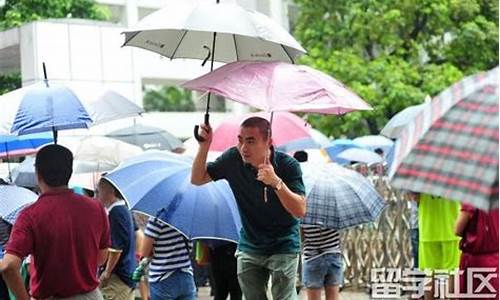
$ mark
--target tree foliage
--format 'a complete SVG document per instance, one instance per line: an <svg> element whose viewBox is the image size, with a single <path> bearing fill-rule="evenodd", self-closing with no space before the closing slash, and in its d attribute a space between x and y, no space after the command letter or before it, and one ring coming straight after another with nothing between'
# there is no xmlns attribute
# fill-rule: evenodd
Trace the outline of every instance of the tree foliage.
<svg viewBox="0 0 500 300"><path fill-rule="evenodd" d="M1 95L10 91L18 88L21 87L22 81L21 83L21 78L20 73L10 73L12 74L0 75L0 95Z"/></svg>
<svg viewBox="0 0 500 300"><path fill-rule="evenodd" d="M144 107L145 111L195 111L195 107L194 103L192 99L192 95L191 91L180 88L173 86L163 87L159 90L155 90L151 89L146 92L143 99Z"/></svg>
<svg viewBox="0 0 500 300"><path fill-rule="evenodd" d="M21 25L28 22L50 18L76 18L100 20L107 20L109 17L109 11L103 7L98 5L92 0L6 0L4 6L0 8L0 30L4 30L10 28Z"/></svg>
<svg viewBox="0 0 500 300"><path fill-rule="evenodd" d="M343 136L352 137L367 134L378 134L383 125L397 112L408 106L423 102L426 95L434 96L448 86L464 76L495 67L498 63L498 1L494 0L335 0L295 0L299 13L294 23L294 34L309 52L301 62L330 74L344 83L374 107L372 111L351 113L341 117L335 116L309 116L309 121L328 135L336 137Z"/></svg>

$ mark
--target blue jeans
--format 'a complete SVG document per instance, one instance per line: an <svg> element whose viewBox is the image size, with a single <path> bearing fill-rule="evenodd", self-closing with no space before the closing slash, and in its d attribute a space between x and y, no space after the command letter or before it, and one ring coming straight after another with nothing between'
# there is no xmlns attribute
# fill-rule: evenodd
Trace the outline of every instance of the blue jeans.
<svg viewBox="0 0 500 300"><path fill-rule="evenodd" d="M196 300L196 289L193 276L192 274L178 270L172 274L165 279L158 282L151 282L150 285L151 300Z"/></svg>
<svg viewBox="0 0 500 300"><path fill-rule="evenodd" d="M410 229L411 236L411 240L412 254L414 261L414 268L418 268L418 259L419 239L419 229L417 228L415 229Z"/></svg>
<svg viewBox="0 0 500 300"><path fill-rule="evenodd" d="M297 299L296 286L295 288L298 263L298 254L292 254L256 255L239 251L236 253L237 259L237 269L238 279L243 295L246 300L267 300L267 286L270 276L272 279L272 285L271 290L273 300L293 300Z"/></svg>
<svg viewBox="0 0 500 300"><path fill-rule="evenodd" d="M343 257L341 253L330 253L318 257L303 263L303 283L306 288L314 289L321 288L325 286L339 286L343 284Z"/></svg>

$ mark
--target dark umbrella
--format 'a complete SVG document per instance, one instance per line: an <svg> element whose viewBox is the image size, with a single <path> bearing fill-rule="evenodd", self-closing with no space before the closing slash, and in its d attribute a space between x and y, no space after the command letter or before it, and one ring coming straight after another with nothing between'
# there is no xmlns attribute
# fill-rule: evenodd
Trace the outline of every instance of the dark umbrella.
<svg viewBox="0 0 500 300"><path fill-rule="evenodd" d="M182 141L167 131L161 128L151 126L147 126L139 124L135 124L132 126L108 133L106 136L120 140L127 143L139 146L145 150L153 149L162 150L174 151L179 148L183 147Z"/></svg>

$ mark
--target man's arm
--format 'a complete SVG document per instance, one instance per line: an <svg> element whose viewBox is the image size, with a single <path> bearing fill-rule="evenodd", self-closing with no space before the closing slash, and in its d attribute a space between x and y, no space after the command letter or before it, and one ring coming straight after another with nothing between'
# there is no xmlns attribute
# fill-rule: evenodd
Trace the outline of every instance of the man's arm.
<svg viewBox="0 0 500 300"><path fill-rule="evenodd" d="M98 261L97 259L98 266L102 266L107 261L108 257L108 250L107 248L105 249L100 249L98 253Z"/></svg>
<svg viewBox="0 0 500 300"><path fill-rule="evenodd" d="M98 266L101 266L106 262L108 254L108 249L111 245L110 225L109 222L107 214L103 206L99 203L101 214L103 230L102 229L99 245L99 250L97 260Z"/></svg>
<svg viewBox="0 0 500 300"><path fill-rule="evenodd" d="M146 235L145 235L143 239L142 240L141 248L140 252L139 252L142 257L150 257L153 255L153 251L154 239Z"/></svg>
<svg viewBox="0 0 500 300"><path fill-rule="evenodd" d="M282 183L282 188L276 191L276 183L273 187L277 196L284 207L291 215L295 217L300 218L304 217L306 213L306 201L304 196L295 193L290 190L286 185L286 184L279 179Z"/></svg>
<svg viewBox="0 0 500 300"><path fill-rule="evenodd" d="M11 254L7 253L2 260L0 264L0 268L4 279L8 287L12 292L17 299L22 300L29 300L30 298L28 293L24 285L24 283L20 273L21 264L22 262L21 258Z"/></svg>
<svg viewBox="0 0 500 300"><path fill-rule="evenodd" d="M469 221L472 216L471 215L468 211L461 211L461 212L456 222L455 227L455 235L462 237L464 233L464 231Z"/></svg>
<svg viewBox="0 0 500 300"><path fill-rule="evenodd" d="M122 252L121 250L118 250L110 248L108 250L108 257L105 269L101 275L101 281L105 281L110 279L113 270L118 262Z"/></svg>
<svg viewBox="0 0 500 300"><path fill-rule="evenodd" d="M21 276L20 270L22 262L22 258L26 257L31 253L34 246L34 234L32 228L31 218L29 214L29 208L22 211L16 220L16 222L13 227L8 243L5 247L6 253L0 264L0 270L5 281L8 287L16 297L16 299L23 300L30 298Z"/></svg>
<svg viewBox="0 0 500 300"><path fill-rule="evenodd" d="M301 218L305 216L306 212L306 204L305 197L294 192L289 189L282 179L275 174L274 169L271 164L260 164L258 172L257 179L261 181L267 185L271 186L274 190L284 208L294 217Z"/></svg>
<svg viewBox="0 0 500 300"><path fill-rule="evenodd" d="M212 138L212 131L211 127L204 124L200 124L201 131L200 136L206 141L202 142L199 142L199 147L196 155L193 162L191 178L191 183L195 185L202 185L211 181L212 180L207 171L206 162L208 153Z"/></svg>

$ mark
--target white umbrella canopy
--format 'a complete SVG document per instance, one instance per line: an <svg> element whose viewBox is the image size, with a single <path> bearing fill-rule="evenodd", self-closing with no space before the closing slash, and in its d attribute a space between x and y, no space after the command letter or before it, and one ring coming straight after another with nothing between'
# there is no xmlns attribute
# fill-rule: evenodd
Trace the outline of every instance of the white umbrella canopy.
<svg viewBox="0 0 500 300"><path fill-rule="evenodd" d="M18 210L36 201L38 197L38 195L31 191L27 189L18 186L8 185L0 185L0 216L5 219Z"/></svg>
<svg viewBox="0 0 500 300"><path fill-rule="evenodd" d="M131 29L124 31L125 37L124 46L134 46L155 52L172 59L177 58L205 59L210 57L210 53L214 53L214 60L220 62L229 62L245 60L258 60L294 62L296 57L306 52L302 47L285 29L268 17L258 12L244 9L233 1L200 0L169 0L164 8L147 16Z"/></svg>
<svg viewBox="0 0 500 300"><path fill-rule="evenodd" d="M82 105L83 113L88 115L90 119L86 125L91 126L126 117L137 116L143 113L143 109L136 104L119 93L99 84L74 84L76 83L62 84L49 82L50 89L57 91L66 91L66 95L74 95ZM45 91L48 89L45 82L40 82L0 95L0 105L2 108L0 111L0 134L10 134L12 131L12 126L24 98L29 98L35 101L46 101L45 96L37 100L36 95L41 95L40 91ZM33 128L37 126L37 115L30 116ZM62 94L53 94L54 99L60 96ZM23 134L25 132L15 132ZM61 107L55 107L57 110Z"/></svg>
<svg viewBox="0 0 500 300"><path fill-rule="evenodd" d="M425 109L428 104L431 100L430 96L426 96L424 103L407 107L396 114L391 118L381 131L380 134L389 138L395 139L399 138L403 130L405 129L406 125L410 123L421 111Z"/></svg>
<svg viewBox="0 0 500 300"><path fill-rule="evenodd" d="M15 185L23 187L28 187L30 188L37 187L37 183L34 166L34 157L27 157L25 161L13 168L12 173L12 181ZM83 173L73 172L73 173L70 179L69 186L72 187L77 186L87 188L87 189L94 190L97 183L101 175L99 172L87 172ZM92 170L92 165L87 163L78 161L74 161L73 168L78 170L87 169L87 171ZM108 169L110 170L114 168Z"/></svg>
<svg viewBox="0 0 500 300"><path fill-rule="evenodd" d="M111 138L99 136L89 136L85 137L62 137L60 141L61 145L65 146L73 152L74 159L78 162L75 166L75 173L95 172L108 171L118 166L123 161L129 158L140 154L143 152L140 147Z"/></svg>
<svg viewBox="0 0 500 300"><path fill-rule="evenodd" d="M121 141L110 138L97 136L90 136L86 137L62 137L59 143L72 151L74 156L73 167L73 184L76 183L74 179L78 178L78 182L85 182L87 185L79 184L85 187L89 186L93 183L100 173L110 171L117 167L123 161L127 159L140 154L143 152L141 148ZM35 170L34 165L35 157L28 157L12 171L12 179L15 184L29 187L36 186Z"/></svg>

